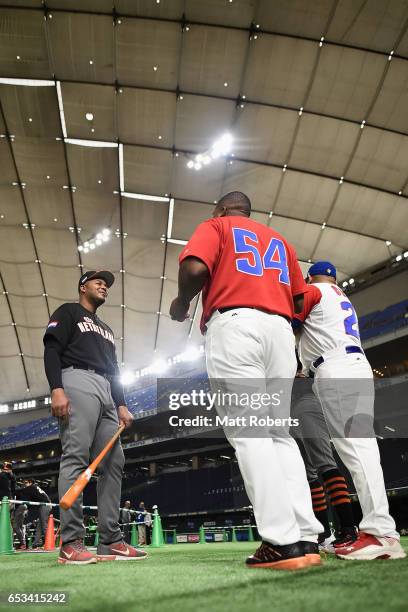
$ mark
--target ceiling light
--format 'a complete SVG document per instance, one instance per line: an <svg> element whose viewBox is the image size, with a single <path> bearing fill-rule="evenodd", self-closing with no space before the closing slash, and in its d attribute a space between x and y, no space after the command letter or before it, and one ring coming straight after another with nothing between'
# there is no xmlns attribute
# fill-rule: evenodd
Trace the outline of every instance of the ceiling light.
<svg viewBox="0 0 408 612"><path fill-rule="evenodd" d="M202 166L201 163L197 162L194 165L194 169L198 171L199 170L200 170Z"/></svg>
<svg viewBox="0 0 408 612"><path fill-rule="evenodd" d="M82 252L84 249L85 248L81 245L78 246L78 251Z"/></svg>
<svg viewBox="0 0 408 612"><path fill-rule="evenodd" d="M88 121L92 121L94 119L94 115L90 112L87 112L85 116Z"/></svg>
<svg viewBox="0 0 408 612"><path fill-rule="evenodd" d="M202 161L204 165L208 165L211 161L211 157L209 155L205 155L202 157Z"/></svg>
<svg viewBox="0 0 408 612"><path fill-rule="evenodd" d="M387 239L385 243L387 247L391 246L392 242L391 244L391 241L388 240Z"/></svg>
<svg viewBox="0 0 408 612"><path fill-rule="evenodd" d="M217 157L220 155L227 155L231 151L233 139L231 133L226 133L218 139L214 144L212 148L212 154L211 152L212 157Z"/></svg>
<svg viewBox="0 0 408 612"><path fill-rule="evenodd" d="M18 54L16 57L17 60L20 60L21 58Z"/></svg>
<svg viewBox="0 0 408 612"><path fill-rule="evenodd" d="M224 87L227 87L228 86L228 82L224 82Z"/></svg>
<svg viewBox="0 0 408 612"><path fill-rule="evenodd" d="M404 258L408 258L408 251L405 251L403 254Z"/></svg>
<svg viewBox="0 0 408 612"><path fill-rule="evenodd" d="M47 174L46 179L49 180L50 178L49 174L48 176Z"/></svg>
<svg viewBox="0 0 408 612"><path fill-rule="evenodd" d="M153 66L153 70L156 71L158 70L158 67L157 66Z"/></svg>
<svg viewBox="0 0 408 612"><path fill-rule="evenodd" d="M108 237L111 233L111 230L107 228L105 228L102 230L102 234L106 236L107 235Z"/></svg>
<svg viewBox="0 0 408 612"><path fill-rule="evenodd" d="M30 122L32 122L33 120L30 116L28 120Z"/></svg>
<svg viewBox="0 0 408 612"><path fill-rule="evenodd" d="M194 161L190 160L187 163L187 167L191 169L192 168L194 167Z"/></svg>
<svg viewBox="0 0 408 612"><path fill-rule="evenodd" d="M398 195L402 195L402 191L401 189L398 193Z"/></svg>
<svg viewBox="0 0 408 612"><path fill-rule="evenodd" d="M95 244L91 243L89 246L90 249L93 250L95 249Z"/></svg>
<svg viewBox="0 0 408 612"><path fill-rule="evenodd" d="M89 60L89 64L92 65L93 65L93 60Z"/></svg>
<svg viewBox="0 0 408 612"><path fill-rule="evenodd" d="M158 359L154 362L153 362L150 368L154 373L159 374L164 372L168 369L168 365L166 361L163 359Z"/></svg>
<svg viewBox="0 0 408 612"><path fill-rule="evenodd" d="M98 184L101 184L102 182L103 181L99 179L98 182Z"/></svg>
<svg viewBox="0 0 408 612"><path fill-rule="evenodd" d="M160 136L159 134L158 139L161 140L162 138L161 134Z"/></svg>
<svg viewBox="0 0 408 612"><path fill-rule="evenodd" d="M119 144L119 175L120 191L123 192L124 190L124 163L123 148L123 144Z"/></svg>
<svg viewBox="0 0 408 612"><path fill-rule="evenodd" d="M349 281L349 282L351 285L355 283L355 282L354 278L350 278Z"/></svg>
<svg viewBox="0 0 408 612"><path fill-rule="evenodd" d="M127 386L133 383L135 379L135 375L133 372L129 371L124 371L121 376L120 378L122 385Z"/></svg>
<svg viewBox="0 0 408 612"><path fill-rule="evenodd" d="M346 281L345 280L342 284L343 288L347 287L348 286L348 282Z"/></svg>
<svg viewBox="0 0 408 612"><path fill-rule="evenodd" d="M88 253L89 252L89 248L85 247L84 248L84 253Z"/></svg>

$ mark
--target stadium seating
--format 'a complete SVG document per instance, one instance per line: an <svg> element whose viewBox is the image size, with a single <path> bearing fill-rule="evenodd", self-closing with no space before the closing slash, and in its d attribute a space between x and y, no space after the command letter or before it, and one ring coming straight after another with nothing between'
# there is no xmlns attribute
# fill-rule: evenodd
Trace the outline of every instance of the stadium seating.
<svg viewBox="0 0 408 612"><path fill-rule="evenodd" d="M181 381L177 383L177 393L190 392L193 388L199 391L201 389L208 390L208 378L201 358L196 364L177 364L176 368L171 371L172 378L160 379L157 386L156 379L140 377L136 385L126 395L129 408L133 415L140 417L146 412L151 413L159 407L167 408L160 401L168 396L172 386L172 380L176 378ZM400 329L408 324L408 299L381 310L363 316L358 320L362 341ZM58 432L57 420L52 417L46 417L15 426L0 430L0 449L11 448L22 443L39 441L56 436Z"/></svg>
<svg viewBox="0 0 408 612"><path fill-rule="evenodd" d="M408 325L408 300L404 300L394 305L388 307L382 311L377 311L361 317L360 316L359 323L360 332L362 341L381 335L395 331L407 325Z"/></svg>

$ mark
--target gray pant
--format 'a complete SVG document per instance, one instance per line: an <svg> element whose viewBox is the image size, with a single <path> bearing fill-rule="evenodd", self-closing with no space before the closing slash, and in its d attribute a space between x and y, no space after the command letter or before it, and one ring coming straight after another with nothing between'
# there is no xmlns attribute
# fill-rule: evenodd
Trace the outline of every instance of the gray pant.
<svg viewBox="0 0 408 612"><path fill-rule="evenodd" d="M64 389L70 401L70 415L68 421L60 419L60 434L62 449L58 487L60 499L76 479L100 452L119 427L117 411L110 393L110 383L103 377L95 373L79 369L67 368L62 373ZM122 536L119 524L119 512L124 456L119 439L98 467L97 495L98 499L98 529L101 544L107 544L120 541ZM76 539L83 539L85 535L85 528L83 523L82 494L69 510L60 512L62 542L66 543Z"/></svg>
<svg viewBox="0 0 408 612"><path fill-rule="evenodd" d="M300 397L293 405L291 413L292 417L299 419L299 427L294 428L294 436L298 444L303 457L306 469L307 477L309 481L315 480L319 474L331 469L338 467L332 451L329 433L320 402L315 396L313 392L309 391Z"/></svg>
<svg viewBox="0 0 408 612"><path fill-rule="evenodd" d="M51 510L50 506L38 506L38 519L35 534L34 540L33 547L40 547L45 541L45 537L48 524L48 520Z"/></svg>

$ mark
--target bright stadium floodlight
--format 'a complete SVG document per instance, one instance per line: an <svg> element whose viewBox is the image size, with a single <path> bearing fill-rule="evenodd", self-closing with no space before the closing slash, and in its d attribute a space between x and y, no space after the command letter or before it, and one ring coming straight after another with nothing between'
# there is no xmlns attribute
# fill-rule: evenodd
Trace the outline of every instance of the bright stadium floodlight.
<svg viewBox="0 0 408 612"><path fill-rule="evenodd" d="M200 352L198 348L194 346L189 346L181 355L181 359L184 361L196 361L200 356Z"/></svg>
<svg viewBox="0 0 408 612"><path fill-rule="evenodd" d="M228 155L231 151L233 139L231 133L226 133L218 139L213 145L211 154L214 159L219 158L217 157Z"/></svg>
<svg viewBox="0 0 408 612"><path fill-rule="evenodd" d="M149 369L150 369L153 373L160 374L164 372L168 369L168 365L166 361L163 359L158 359L154 362L153 362Z"/></svg>
<svg viewBox="0 0 408 612"><path fill-rule="evenodd" d="M127 386L128 386L134 382L135 378L136 378L134 373L130 371L124 371L121 376L120 378L122 385Z"/></svg>
<svg viewBox="0 0 408 612"><path fill-rule="evenodd" d="M186 164L189 169L201 170L202 167L208 165L214 160L230 154L232 149L233 139L232 135L228 132L227 132L215 141L210 150L203 153L196 154L194 160L190 159Z"/></svg>
<svg viewBox="0 0 408 612"><path fill-rule="evenodd" d="M118 143L106 141L89 140L83 139L68 138L64 138L64 142L67 144L71 144L73 145L86 147L97 148L118 148Z"/></svg>

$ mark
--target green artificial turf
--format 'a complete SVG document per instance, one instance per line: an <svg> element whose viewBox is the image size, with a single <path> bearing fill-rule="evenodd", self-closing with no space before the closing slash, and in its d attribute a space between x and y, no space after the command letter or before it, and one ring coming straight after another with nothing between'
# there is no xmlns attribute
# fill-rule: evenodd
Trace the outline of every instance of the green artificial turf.
<svg viewBox="0 0 408 612"><path fill-rule="evenodd" d="M40 554L20 553L8 556L0 556L0 577L2 598L8 592L43 592L65 590L69 595L69 604L56 606L20 605L18 609L60 610L101 612L139 610L145 612L219 612L246 612L271 610L289 612L386 612L407 610L408 559L391 561L349 562L327 557L323 566L296 572L287 572L265 569L249 569L244 566L245 557L257 546L249 543L170 544L161 549L149 549L149 559L133 562L109 562L80 567L57 565L56 553ZM15 606L2 604L0 610L11 610ZM404 547L408 550L408 538L403 538Z"/></svg>

